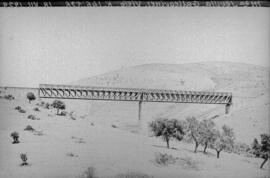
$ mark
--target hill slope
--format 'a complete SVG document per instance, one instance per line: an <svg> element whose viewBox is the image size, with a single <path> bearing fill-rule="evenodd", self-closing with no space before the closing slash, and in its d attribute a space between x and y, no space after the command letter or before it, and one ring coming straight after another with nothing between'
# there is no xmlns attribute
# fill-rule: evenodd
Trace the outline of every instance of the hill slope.
<svg viewBox="0 0 270 178"><path fill-rule="evenodd" d="M224 91L233 93L233 106L229 115L225 115L223 106L186 104L153 104L145 103L143 107L143 122L148 122L154 118L162 116L163 117L176 118L183 119L188 116L195 116L199 118L214 118L216 122L219 126L226 124L234 128L238 139L249 143L253 137L258 137L261 132L269 132L269 68L266 68L254 65L238 63L224 62L206 62L207 63L173 64L149 64L126 68L108 73L80 80L72 83L78 85L102 86L119 87L150 88L183 90L214 91ZM92 105L91 114L97 113L104 118L110 118L105 122L113 121L114 114L117 122L121 122L128 117L132 117L132 114L137 116L134 110L131 114L131 109L127 109L125 104L114 103L114 106L106 103L99 103L95 108L96 104ZM132 107L137 106L132 103ZM142 132L146 132L145 128Z"/></svg>

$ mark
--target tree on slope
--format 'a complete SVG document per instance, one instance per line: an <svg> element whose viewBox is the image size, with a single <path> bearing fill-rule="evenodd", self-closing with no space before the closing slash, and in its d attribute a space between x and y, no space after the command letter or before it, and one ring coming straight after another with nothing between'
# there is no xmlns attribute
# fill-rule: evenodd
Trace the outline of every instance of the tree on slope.
<svg viewBox="0 0 270 178"><path fill-rule="evenodd" d="M27 98L29 101L30 104L31 102L31 101L36 99L35 95L33 94L35 93L29 92L27 94Z"/></svg>
<svg viewBox="0 0 270 178"><path fill-rule="evenodd" d="M54 100L52 104L53 107L57 109L57 115L59 115L59 109L64 110L66 107L65 103L59 100Z"/></svg>
<svg viewBox="0 0 270 178"><path fill-rule="evenodd" d="M257 157L259 157L263 158L263 161L261 165L260 166L261 170L262 169L264 165L267 161L269 159L270 153L270 135L268 134L261 134L261 141L260 145L255 137L253 144L252 145L253 154Z"/></svg>
<svg viewBox="0 0 270 178"><path fill-rule="evenodd" d="M215 124L212 120L208 119L210 120L203 120L200 124L201 128L200 135L201 133L201 138L202 142L201 143L204 147L204 151L202 152L206 153L206 150L210 143L213 143L215 140L215 129L214 131Z"/></svg>
<svg viewBox="0 0 270 178"><path fill-rule="evenodd" d="M182 140L184 135L183 123L175 119L170 120L166 119L158 119L154 121L152 121L149 125L149 126L151 130L154 134L154 136L158 137L162 137L165 142L166 140L167 146L168 149L169 147L169 141L174 138L175 139L180 141Z"/></svg>
<svg viewBox="0 0 270 178"><path fill-rule="evenodd" d="M195 143L195 149L194 151L196 154L198 146L202 143L203 139L202 131L202 127L199 121L194 117L188 117L185 122L186 127L188 135L187 135L189 139L193 140Z"/></svg>
<svg viewBox="0 0 270 178"><path fill-rule="evenodd" d="M218 130L214 130L214 142L210 144L211 147L216 150L217 154L217 158L221 157L220 156L220 152L224 150L231 151L234 143L234 134L233 129L225 125L222 128L222 132L221 132Z"/></svg>

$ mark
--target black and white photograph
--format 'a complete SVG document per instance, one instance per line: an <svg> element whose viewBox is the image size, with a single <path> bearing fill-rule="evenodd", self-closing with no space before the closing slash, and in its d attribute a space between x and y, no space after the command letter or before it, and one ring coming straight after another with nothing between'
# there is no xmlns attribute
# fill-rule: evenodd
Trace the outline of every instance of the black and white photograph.
<svg viewBox="0 0 270 178"><path fill-rule="evenodd" d="M0 2L0 178L270 178L270 95L270 3L266 1L183 1L101 1L17 2Z"/></svg>

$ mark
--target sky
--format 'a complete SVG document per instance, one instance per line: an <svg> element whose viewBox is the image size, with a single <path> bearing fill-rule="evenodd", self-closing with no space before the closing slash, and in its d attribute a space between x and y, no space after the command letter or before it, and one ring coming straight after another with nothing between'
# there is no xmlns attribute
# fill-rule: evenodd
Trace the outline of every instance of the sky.
<svg viewBox="0 0 270 178"><path fill-rule="evenodd" d="M270 47L270 8L210 7L132 7L75 7L27 8L0 8L0 86L38 87L38 83L62 84L69 83L84 78L116 70L125 67L151 63L164 63L177 64L210 61L225 61L246 63L269 67Z"/></svg>

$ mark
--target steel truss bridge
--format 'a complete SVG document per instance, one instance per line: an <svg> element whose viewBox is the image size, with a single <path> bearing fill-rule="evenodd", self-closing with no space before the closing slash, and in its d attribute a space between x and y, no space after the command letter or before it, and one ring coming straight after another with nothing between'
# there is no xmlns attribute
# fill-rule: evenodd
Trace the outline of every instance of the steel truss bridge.
<svg viewBox="0 0 270 178"><path fill-rule="evenodd" d="M38 94L40 98L46 98L69 99L99 100L125 101L137 101L139 104L139 111L138 116L140 120L141 116L141 106L142 102L158 102L181 103L186 103L209 104L221 104L225 105L225 113L227 114L232 103L232 93L228 92L216 92L194 91L168 90L151 89L129 88L122 88L100 87L87 86L65 85L58 85L44 84L40 84L39 87Z"/></svg>

